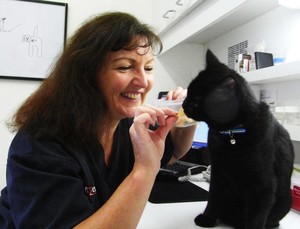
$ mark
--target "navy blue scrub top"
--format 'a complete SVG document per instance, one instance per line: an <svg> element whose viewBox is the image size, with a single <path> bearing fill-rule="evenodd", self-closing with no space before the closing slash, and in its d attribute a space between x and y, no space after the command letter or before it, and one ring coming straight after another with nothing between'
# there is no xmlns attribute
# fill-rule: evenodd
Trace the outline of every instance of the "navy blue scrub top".
<svg viewBox="0 0 300 229"><path fill-rule="evenodd" d="M132 123L132 119L123 119L119 125L117 131L112 162L109 168L107 167L104 160L104 151L100 144L81 151L76 150L60 140L40 140L32 139L27 132L18 132L12 142L9 151L7 167L7 186L1 191L0 208L0 228L71 228L91 215L96 211L109 199L112 194L133 168L134 156L131 142L129 134L129 128ZM173 148L170 137L168 136L166 142L165 154L162 160L162 165L164 165L171 159Z"/></svg>

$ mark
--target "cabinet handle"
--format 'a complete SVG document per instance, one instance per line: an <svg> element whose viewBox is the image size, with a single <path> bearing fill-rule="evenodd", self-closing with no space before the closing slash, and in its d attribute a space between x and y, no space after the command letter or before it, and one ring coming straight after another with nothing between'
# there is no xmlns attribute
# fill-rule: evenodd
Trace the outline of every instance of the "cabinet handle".
<svg viewBox="0 0 300 229"><path fill-rule="evenodd" d="M169 19L169 15L170 13L174 13L177 11L175 10L169 10L164 13L166 14L163 14L163 18Z"/></svg>
<svg viewBox="0 0 300 229"><path fill-rule="evenodd" d="M183 6L183 3L181 1L183 0L177 0L176 3L176 5Z"/></svg>

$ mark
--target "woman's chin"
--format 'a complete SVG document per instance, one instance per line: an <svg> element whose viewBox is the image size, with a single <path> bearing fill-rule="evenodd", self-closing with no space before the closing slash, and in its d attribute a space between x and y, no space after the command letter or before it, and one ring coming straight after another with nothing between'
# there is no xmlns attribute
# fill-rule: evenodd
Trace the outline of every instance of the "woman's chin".
<svg viewBox="0 0 300 229"><path fill-rule="evenodd" d="M136 111L139 106L134 106L136 107L127 108L125 112L124 111L124 116L127 118L131 118L135 116L136 115Z"/></svg>

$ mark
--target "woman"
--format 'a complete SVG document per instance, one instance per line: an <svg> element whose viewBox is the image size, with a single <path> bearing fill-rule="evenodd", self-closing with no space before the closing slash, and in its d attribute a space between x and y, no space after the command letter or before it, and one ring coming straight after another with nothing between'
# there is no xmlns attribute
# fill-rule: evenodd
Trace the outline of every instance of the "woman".
<svg viewBox="0 0 300 229"><path fill-rule="evenodd" d="M148 27L129 14L116 12L103 14L89 21L80 28L68 42L64 51L49 76L35 93L26 100L16 113L12 123L17 133L10 147L7 168L7 187L1 191L0 220L0 227L9 228L136 228L149 196L160 166L174 161L183 156L191 145L194 128L177 128L173 127L177 119L176 112L170 109L160 109L149 106L142 106L146 96L153 85L154 54L160 52L162 48L161 41ZM186 90L179 88L168 93L168 99L180 99L186 95Z"/></svg>

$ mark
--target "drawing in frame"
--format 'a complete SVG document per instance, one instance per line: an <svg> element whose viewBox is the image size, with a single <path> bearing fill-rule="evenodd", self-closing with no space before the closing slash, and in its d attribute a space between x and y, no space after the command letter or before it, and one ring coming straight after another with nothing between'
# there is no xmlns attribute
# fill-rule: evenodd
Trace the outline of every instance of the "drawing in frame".
<svg viewBox="0 0 300 229"><path fill-rule="evenodd" d="M43 80L48 76L50 68L64 48L66 40L67 18L67 3L61 3L48 1L22 0L0 0L0 78L13 79L36 80Z"/></svg>

